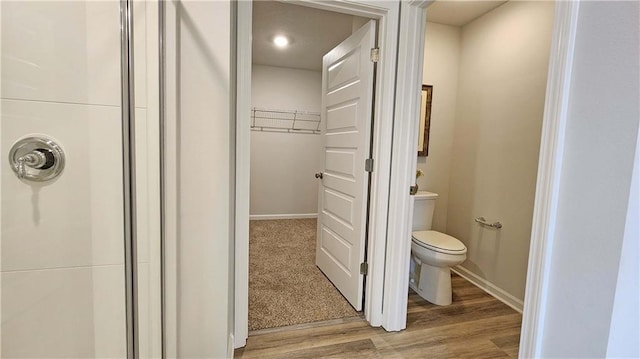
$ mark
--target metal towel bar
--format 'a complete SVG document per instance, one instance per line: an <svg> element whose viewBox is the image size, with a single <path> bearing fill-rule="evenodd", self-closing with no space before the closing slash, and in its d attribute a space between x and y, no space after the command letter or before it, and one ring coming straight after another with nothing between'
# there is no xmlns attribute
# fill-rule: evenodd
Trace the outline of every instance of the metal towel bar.
<svg viewBox="0 0 640 359"><path fill-rule="evenodd" d="M483 216L475 218L475 222L479 223L482 225L493 228L500 229L502 228L502 224L498 221L497 221L493 223L489 223Z"/></svg>

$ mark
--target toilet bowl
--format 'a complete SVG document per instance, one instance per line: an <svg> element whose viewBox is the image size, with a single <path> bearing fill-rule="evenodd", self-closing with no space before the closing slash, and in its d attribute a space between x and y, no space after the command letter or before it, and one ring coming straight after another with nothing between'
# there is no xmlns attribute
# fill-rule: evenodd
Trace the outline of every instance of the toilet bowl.
<svg viewBox="0 0 640 359"><path fill-rule="evenodd" d="M463 262L466 258L467 247L455 238L439 232L430 230L412 232L410 286L422 298L436 305L448 305L452 303L451 273L450 268Z"/></svg>
<svg viewBox="0 0 640 359"><path fill-rule="evenodd" d="M448 305L452 302L451 279L450 268L463 262L466 258L467 247L457 239L446 234L431 230L433 215L435 208L435 201L438 195L432 192L420 191L415 196L412 231L410 279L409 286L422 298L437 305Z"/></svg>

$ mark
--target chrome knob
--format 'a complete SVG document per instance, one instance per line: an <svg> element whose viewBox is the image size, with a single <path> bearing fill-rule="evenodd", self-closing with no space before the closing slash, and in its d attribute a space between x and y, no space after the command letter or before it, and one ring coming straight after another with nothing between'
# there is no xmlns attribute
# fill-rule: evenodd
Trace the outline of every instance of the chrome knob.
<svg viewBox="0 0 640 359"><path fill-rule="evenodd" d="M320 179L324 178L323 177L323 173L322 172L319 172L315 173L315 178Z"/></svg>
<svg viewBox="0 0 640 359"><path fill-rule="evenodd" d="M13 145L9 153L9 159L11 167L18 177L21 179L38 182L48 181L58 176L62 171L64 167L65 159L64 153L59 145L51 139L44 137L27 137L20 140Z"/></svg>

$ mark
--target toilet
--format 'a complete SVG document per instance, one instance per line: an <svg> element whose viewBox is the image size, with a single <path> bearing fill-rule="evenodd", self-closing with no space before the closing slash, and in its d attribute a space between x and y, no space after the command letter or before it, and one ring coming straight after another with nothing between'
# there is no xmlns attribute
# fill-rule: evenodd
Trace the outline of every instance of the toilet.
<svg viewBox="0 0 640 359"><path fill-rule="evenodd" d="M463 262L466 258L467 247L460 241L446 234L431 230L433 216L437 194L425 191L420 191L415 195L414 214L412 229L411 260L409 285L420 297L434 304L444 306L452 303L451 275L450 268Z"/></svg>

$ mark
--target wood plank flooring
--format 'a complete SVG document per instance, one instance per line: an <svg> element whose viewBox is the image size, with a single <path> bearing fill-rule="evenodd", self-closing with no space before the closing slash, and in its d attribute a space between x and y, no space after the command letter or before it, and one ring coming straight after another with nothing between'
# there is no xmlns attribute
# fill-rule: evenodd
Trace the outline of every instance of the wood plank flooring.
<svg viewBox="0 0 640 359"><path fill-rule="evenodd" d="M452 278L453 294L453 302L451 306L441 307L428 303L411 291L408 297L408 310L407 329L401 332L388 332L380 328L371 328L363 318L352 318L319 323L315 325L295 326L250 333L246 347L235 351L235 358L475 358L517 358L521 321L521 315L517 312L460 277L454 274Z"/></svg>

